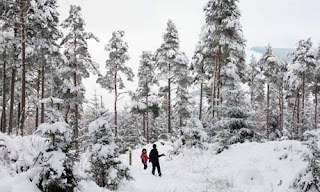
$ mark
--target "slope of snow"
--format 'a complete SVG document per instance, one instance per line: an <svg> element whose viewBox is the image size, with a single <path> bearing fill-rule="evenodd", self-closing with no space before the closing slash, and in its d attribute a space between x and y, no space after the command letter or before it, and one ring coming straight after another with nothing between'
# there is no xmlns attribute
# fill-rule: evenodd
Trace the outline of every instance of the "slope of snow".
<svg viewBox="0 0 320 192"><path fill-rule="evenodd" d="M163 153L167 155L160 158L160 163L162 171L162 177L151 175L151 164L148 164L148 169L144 170L140 158L142 149L132 150L132 166L130 166L131 174L134 180L124 182L120 187L118 191L123 192L189 192L197 191L216 192L296 192L290 186L301 171L306 169L308 163L303 160L305 154L310 153L309 149L299 141L284 140L262 143L252 143L236 144L219 154L215 154L215 145L206 145L207 150L193 149L182 149L179 155L170 155L174 148L174 144L165 142L157 142L159 154ZM35 177L31 169L26 172L19 171L20 167L28 166L32 166L37 155L45 143L42 139L36 136L10 138L0 133L1 146L0 151L0 192L14 192L18 191L31 192L39 191L34 183L28 179ZM94 182L88 179L80 181L76 192L95 192L99 191L109 192L109 190L98 187ZM86 178L86 174L84 170L89 166L87 161L82 164L75 167L75 173ZM129 153L119 156L125 165L129 165ZM152 148L151 143L145 147L149 153ZM9 157L4 156L8 150L11 152ZM7 159L16 161L8 165ZM85 153L81 157L86 160Z"/></svg>
<svg viewBox="0 0 320 192"><path fill-rule="evenodd" d="M129 182L118 191L145 192L162 192L211 191L258 192L267 192L271 191L276 192L289 192L295 190L290 188L295 177L308 165L303 160L304 153L308 151L307 147L296 141L284 141L276 142L258 143L251 143L237 144L232 146L227 150L218 155L214 154L214 151L211 146L207 151L196 149L184 149L180 155L176 156L170 156L169 154L173 147L172 145L160 145L158 142L158 150L160 154L164 153L168 155L160 158L160 162L163 176L161 177L151 175L151 164L148 164L148 169L144 171L140 158L141 149L132 151L133 159L131 169L131 173L136 180ZM122 161L128 165L128 154L122 156ZM148 154L151 149L151 145L147 145Z"/></svg>

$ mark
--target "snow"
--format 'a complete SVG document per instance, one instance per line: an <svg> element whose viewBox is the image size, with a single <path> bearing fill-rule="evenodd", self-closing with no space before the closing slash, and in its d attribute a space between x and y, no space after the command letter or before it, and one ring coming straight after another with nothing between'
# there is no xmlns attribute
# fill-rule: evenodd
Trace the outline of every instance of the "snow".
<svg viewBox="0 0 320 192"><path fill-rule="evenodd" d="M178 155L172 155L179 145L162 141L156 142L159 154L163 153L167 156L160 157L160 164L162 172L162 177L151 175L151 164L148 164L148 169L144 170L140 158L142 148L137 149L132 151L132 166L130 166L130 172L134 179L129 181L125 181L120 185L119 192L169 192L173 191L178 192L206 191L211 192L267 192L271 191L276 192L296 192L291 187L294 181L301 172L307 168L308 162L304 161L305 154L310 154L310 150L299 141L285 140L281 141L274 141L262 143L250 143L236 144L231 146L220 154L216 154L216 144L205 144L205 149L193 148L181 148ZM9 150L14 159L20 159L9 166L4 161L0 161L0 192L16 192L20 191L29 192L37 192L38 190L35 183L29 180L34 177L36 170L30 169L24 172L18 171L19 165L34 166L34 160L45 145L45 139L37 136L17 137L12 138L0 133L0 140L3 146L0 149L0 159L5 159L4 155L5 150ZM86 153L81 155L82 163L75 166L75 172L84 179L80 181L76 191L79 192L109 192L109 190L101 188L91 181L84 170L89 166L86 155ZM61 162L64 158L64 154L56 152L50 160L55 169L61 170ZM125 165L129 164L129 153L119 156L119 158ZM149 153L152 148L152 143L143 147ZM102 150L108 153L108 150Z"/></svg>
<svg viewBox="0 0 320 192"><path fill-rule="evenodd" d="M176 191L174 192L197 191L212 191L263 192L275 191L274 192L294 191L291 187L292 183L301 170L307 168L307 162L303 161L304 154L309 149L297 141L286 141L278 141L262 143L247 143L234 145L220 154L216 155L214 151L214 145L210 146L208 150L192 149L185 149L177 156L171 156L169 152L173 150L173 145L166 143L164 146L157 142L157 147L160 154L165 152L166 156L160 158L160 164L162 172L162 177L154 176L151 173L151 164L148 164L148 170L143 170L140 159L141 149L133 150L132 153L133 158L131 170L134 180L121 187L119 191L146 192L152 191L157 192ZM122 156L122 161L128 165L128 154ZM145 148L150 152L152 145L147 145Z"/></svg>

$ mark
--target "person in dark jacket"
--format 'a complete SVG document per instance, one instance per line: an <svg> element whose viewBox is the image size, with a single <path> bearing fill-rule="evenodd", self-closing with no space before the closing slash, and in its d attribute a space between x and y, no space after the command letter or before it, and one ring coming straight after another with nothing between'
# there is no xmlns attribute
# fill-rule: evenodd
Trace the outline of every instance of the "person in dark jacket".
<svg viewBox="0 0 320 192"><path fill-rule="evenodd" d="M159 161L159 157L164 156L164 154L159 155L157 150L156 148L156 144L153 144L153 148L150 152L149 157L149 162L153 163L152 164L152 173L154 176L155 172L155 168L157 168L158 174L160 177L161 175L161 171Z"/></svg>

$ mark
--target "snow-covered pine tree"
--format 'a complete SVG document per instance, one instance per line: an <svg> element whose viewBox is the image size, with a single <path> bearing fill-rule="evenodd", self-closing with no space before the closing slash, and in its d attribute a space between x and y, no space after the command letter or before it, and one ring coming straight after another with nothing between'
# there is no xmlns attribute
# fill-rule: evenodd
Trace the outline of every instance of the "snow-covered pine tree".
<svg viewBox="0 0 320 192"><path fill-rule="evenodd" d="M318 127L318 94L319 90L320 76L320 45L318 48L317 56L316 54L316 58L317 64L316 62L316 67L313 74L314 77L313 86L312 85L314 96L314 129L317 129Z"/></svg>
<svg viewBox="0 0 320 192"><path fill-rule="evenodd" d="M61 67L59 73L64 79L62 87L63 92L61 98L64 99L67 104L66 110L65 119L68 119L69 110L73 115L70 122L71 126L74 131L75 139L76 139L75 146L78 150L78 144L77 140L79 136L79 127L80 111L82 110L82 106L84 98L85 89L82 83L83 78L88 78L90 75L89 71L94 74L98 73L98 65L92 61L91 57L88 51L88 45L87 41L91 39L98 40L92 33L86 32L84 28L85 24L84 20L80 14L81 8L79 6L71 5L68 18L62 22L62 27L70 30L69 31L60 44L64 46L64 54L66 58L66 64Z"/></svg>
<svg viewBox="0 0 320 192"><path fill-rule="evenodd" d="M295 50L291 54L293 58L292 62L289 63L288 68L288 73L287 77L288 85L290 96L293 100L291 102L293 106L292 113L291 125L292 137L301 137L306 128L304 125L306 123L305 110L306 97L310 92L309 88L314 80L314 76L313 74L316 68L316 55L312 48L312 44L311 39L306 39L308 40L303 40L299 41Z"/></svg>
<svg viewBox="0 0 320 192"><path fill-rule="evenodd" d="M175 83L174 74L174 69L177 62L180 62L180 56L182 53L179 48L179 43L178 32L176 27L174 23L170 20L167 22L167 26L166 31L163 37L164 42L163 43L160 48L156 51L155 55L156 65L159 72L158 77L158 79L162 79L167 81L167 86L162 90L166 90L167 94L166 99L166 107L167 117L168 125L167 123L168 133L172 132L171 120L172 116L172 109L171 105L172 101L171 91L173 86L171 85Z"/></svg>
<svg viewBox="0 0 320 192"><path fill-rule="evenodd" d="M112 128L113 126L108 124L107 120L101 117L94 121L89 124L89 132L90 144L89 148L90 160L91 166L89 171L90 175L94 180L100 187L105 187L111 190L117 190L120 183L123 179L131 179L128 168L124 166L118 158L119 153L117 144L115 142L115 137Z"/></svg>
<svg viewBox="0 0 320 192"><path fill-rule="evenodd" d="M55 57L60 56L59 50L59 46L57 42L62 36L62 32L58 28L59 18L59 14L57 10L57 0L35 0L35 2L30 4L30 12L28 15L27 22L31 24L31 26L27 38L32 40L32 44L31 44L33 51L32 55L30 59L29 65L34 63L34 66L30 76L33 80L33 88L37 93L37 97L30 98L35 105L36 115L35 122L35 126L37 129L39 118L39 108L37 104L39 100L49 96L51 94L46 90L50 90L51 78L46 78L47 74L50 75L50 72L56 74L56 67L57 63ZM45 105L43 102L41 105L41 117L40 119L41 123L44 123L45 115ZM40 93L40 88L41 90L41 96Z"/></svg>
<svg viewBox="0 0 320 192"><path fill-rule="evenodd" d="M117 126L118 121L117 120L117 104L119 97L124 92L117 92L125 87L123 79L123 74L127 79L129 81L133 81L134 75L131 68L127 67L125 64L129 59L128 50L128 46L127 42L124 42L123 38L126 32L122 31L116 31L112 33L112 37L109 41L105 48L108 54L108 58L106 62L106 73L104 76L100 76L97 81L102 87L110 91L110 92L114 91L114 122L115 136L117 136L118 127Z"/></svg>
<svg viewBox="0 0 320 192"><path fill-rule="evenodd" d="M199 119L202 120L204 110L203 109L204 103L203 105L204 90L209 90L205 93L210 100L212 93L211 89L212 87L209 82L213 74L214 68L213 70L214 65L213 60L214 56L214 52L210 48L211 44L211 40L213 36L211 33L212 29L206 25L202 27L201 31L200 38L195 49L195 53L192 59L190 70L191 69L194 76L193 83L196 85L200 84L200 91L199 114Z"/></svg>
<svg viewBox="0 0 320 192"><path fill-rule="evenodd" d="M55 105L61 104L63 100L56 98L51 97L44 99L40 101L47 104L51 107L46 108L46 114L48 123L40 124L35 134L40 135L46 138L50 141L45 151L40 152L36 162L41 168L37 177L35 177L37 185L41 191L48 192L66 192L73 191L77 184L76 178L73 173L74 155L71 151L73 138L73 134L72 130L69 125L63 122L57 122L60 116L60 112Z"/></svg>
<svg viewBox="0 0 320 192"><path fill-rule="evenodd" d="M190 87L192 79L190 75L189 67L188 65L189 61L184 53L181 53L176 55L176 62L174 66L172 66L173 69L175 82L177 87L176 88L176 95L174 107L176 119L179 119L178 126L181 130L182 128L185 124L186 119L191 116L190 115L190 111L189 106L191 103L190 98L191 100L191 96L189 93L188 88Z"/></svg>
<svg viewBox="0 0 320 192"><path fill-rule="evenodd" d="M210 33L206 33L211 36L207 38L210 50L210 52L214 52L213 65L212 88L212 94L214 99L211 101L213 106L211 107L212 113L212 117L219 116L218 106L223 102L221 99L227 97L222 93L228 93L228 89L233 90L234 88L235 81L243 80L245 69L245 40L243 36L242 29L240 22L240 11L238 5L238 0L209 0L209 1L204 8L206 19L206 26L210 29ZM222 89L227 89L226 92Z"/></svg>
<svg viewBox="0 0 320 192"><path fill-rule="evenodd" d="M1 132L6 133L7 131L10 135L11 130L7 130L7 119L8 106L7 104L9 100L8 94L9 92L9 88L8 83L10 79L9 71L12 65L12 51L13 46L12 42L14 37L13 29L3 21L1 19L0 22L0 56L2 63L1 68L0 66L1 71L0 72L1 76L0 83L1 81L1 86L0 91L1 89L1 96L0 94L1 101L0 101L2 108L0 112L1 118L0 128Z"/></svg>
<svg viewBox="0 0 320 192"><path fill-rule="evenodd" d="M306 169L302 171L299 175L294 181L292 185L292 186L300 191L305 192L311 192L320 191L320 163L319 159L320 159L319 138L319 131L308 131L303 134L304 144L307 145L311 152L312 153L307 153L305 157L305 161L309 163Z"/></svg>
<svg viewBox="0 0 320 192"><path fill-rule="evenodd" d="M149 106L150 106L149 102L149 98L151 90L152 85L156 82L155 75L155 64L152 52L148 51L144 51L142 54L138 71L138 87L137 91L140 99L138 100L146 100L142 103L145 103L146 108L142 111L143 115L143 119L144 135L147 141L148 144L149 142Z"/></svg>
<svg viewBox="0 0 320 192"><path fill-rule="evenodd" d="M278 136L279 138L282 134L283 130L284 118L284 79L287 70L287 66L285 62L281 61L278 57L273 54L272 47L268 45L264 54L260 60L259 64L262 68L265 79L267 85L266 102L266 134L269 139L270 134Z"/></svg>

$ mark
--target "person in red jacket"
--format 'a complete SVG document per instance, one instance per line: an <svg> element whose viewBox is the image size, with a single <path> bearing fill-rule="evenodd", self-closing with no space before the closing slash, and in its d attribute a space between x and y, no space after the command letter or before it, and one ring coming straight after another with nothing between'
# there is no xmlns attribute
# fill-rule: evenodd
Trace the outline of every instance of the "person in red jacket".
<svg viewBox="0 0 320 192"><path fill-rule="evenodd" d="M147 164L149 157L148 159L147 151L148 150L144 149L143 148L142 153L140 157L144 166L144 169L147 169Z"/></svg>

